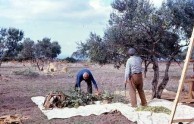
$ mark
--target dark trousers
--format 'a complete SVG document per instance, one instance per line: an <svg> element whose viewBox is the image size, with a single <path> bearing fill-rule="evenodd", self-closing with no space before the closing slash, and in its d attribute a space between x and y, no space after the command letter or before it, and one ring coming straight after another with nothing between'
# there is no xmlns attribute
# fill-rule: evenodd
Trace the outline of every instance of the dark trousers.
<svg viewBox="0 0 194 124"><path fill-rule="evenodd" d="M92 82L90 81L86 81L87 85L87 92L91 94L92 94Z"/></svg>
<svg viewBox="0 0 194 124"><path fill-rule="evenodd" d="M143 78L141 73L139 74L133 74L131 77L129 84L129 94L131 99L131 103L132 107L136 107L137 105L136 90L138 91L140 99L141 99L141 104L142 106L146 106L147 104L146 98L145 95L143 88Z"/></svg>
<svg viewBox="0 0 194 124"><path fill-rule="evenodd" d="M92 94L92 82L90 81L85 81L87 84L87 92L91 94ZM76 89L78 87L76 83L75 88Z"/></svg>

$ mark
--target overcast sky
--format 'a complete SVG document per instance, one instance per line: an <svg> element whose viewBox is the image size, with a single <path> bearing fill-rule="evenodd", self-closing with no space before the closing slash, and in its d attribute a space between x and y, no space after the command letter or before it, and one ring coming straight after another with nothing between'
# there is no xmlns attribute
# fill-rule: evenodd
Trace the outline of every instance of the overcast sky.
<svg viewBox="0 0 194 124"><path fill-rule="evenodd" d="M69 56L76 50L76 42L85 41L88 37L90 32L94 32L102 36L104 31L107 28L109 16L112 10L110 5L113 0L0 0L0 28L5 28L14 27L23 30L25 34L25 38L29 37L30 38L35 41L40 40L45 37L51 38L51 41L58 41L62 48L62 52L60 57L64 57ZM161 0L153 0L153 3L157 5L157 6L161 5Z"/></svg>

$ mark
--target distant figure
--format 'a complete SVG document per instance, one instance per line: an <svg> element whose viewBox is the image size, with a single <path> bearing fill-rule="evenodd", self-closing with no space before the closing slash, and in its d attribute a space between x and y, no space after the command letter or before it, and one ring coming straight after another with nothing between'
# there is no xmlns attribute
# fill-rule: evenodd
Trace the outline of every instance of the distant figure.
<svg viewBox="0 0 194 124"><path fill-rule="evenodd" d="M99 94L98 87L96 81L95 81L93 76L91 72L89 72L91 71L87 69L83 69L79 71L76 78L76 82L75 89L80 90L81 86L81 82L84 80L87 84L87 92L91 94L92 94L92 82L96 90L97 96Z"/></svg>
<svg viewBox="0 0 194 124"><path fill-rule="evenodd" d="M145 95L143 88L143 84L142 69L142 59L138 56L134 54L136 54L136 50L134 48L130 48L128 51L128 53L130 57L127 61L125 71L125 83L128 83L129 85L129 93L131 101L132 108L133 107L137 107L137 101L136 94L136 90L138 91L141 101L141 105L143 106L147 106L147 103Z"/></svg>

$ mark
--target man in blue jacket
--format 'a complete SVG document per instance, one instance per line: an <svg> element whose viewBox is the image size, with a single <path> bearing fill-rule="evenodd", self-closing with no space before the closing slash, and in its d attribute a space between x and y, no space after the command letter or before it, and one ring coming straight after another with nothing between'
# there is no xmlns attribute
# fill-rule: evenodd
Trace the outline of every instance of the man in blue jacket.
<svg viewBox="0 0 194 124"><path fill-rule="evenodd" d="M81 82L84 80L87 84L87 92L91 94L92 94L92 82L96 90L98 96L99 93L97 84L93 77L92 72L91 74L90 70L86 69L83 69L81 70L77 73L76 82L75 88L79 90L80 90L81 86Z"/></svg>

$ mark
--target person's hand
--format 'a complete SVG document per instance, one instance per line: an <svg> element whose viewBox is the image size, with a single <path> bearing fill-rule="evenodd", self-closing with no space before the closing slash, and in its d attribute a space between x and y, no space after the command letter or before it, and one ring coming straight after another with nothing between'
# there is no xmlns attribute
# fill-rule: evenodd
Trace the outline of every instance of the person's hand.
<svg viewBox="0 0 194 124"><path fill-rule="evenodd" d="M98 91L97 90L95 94L96 96L100 95L100 92Z"/></svg>

